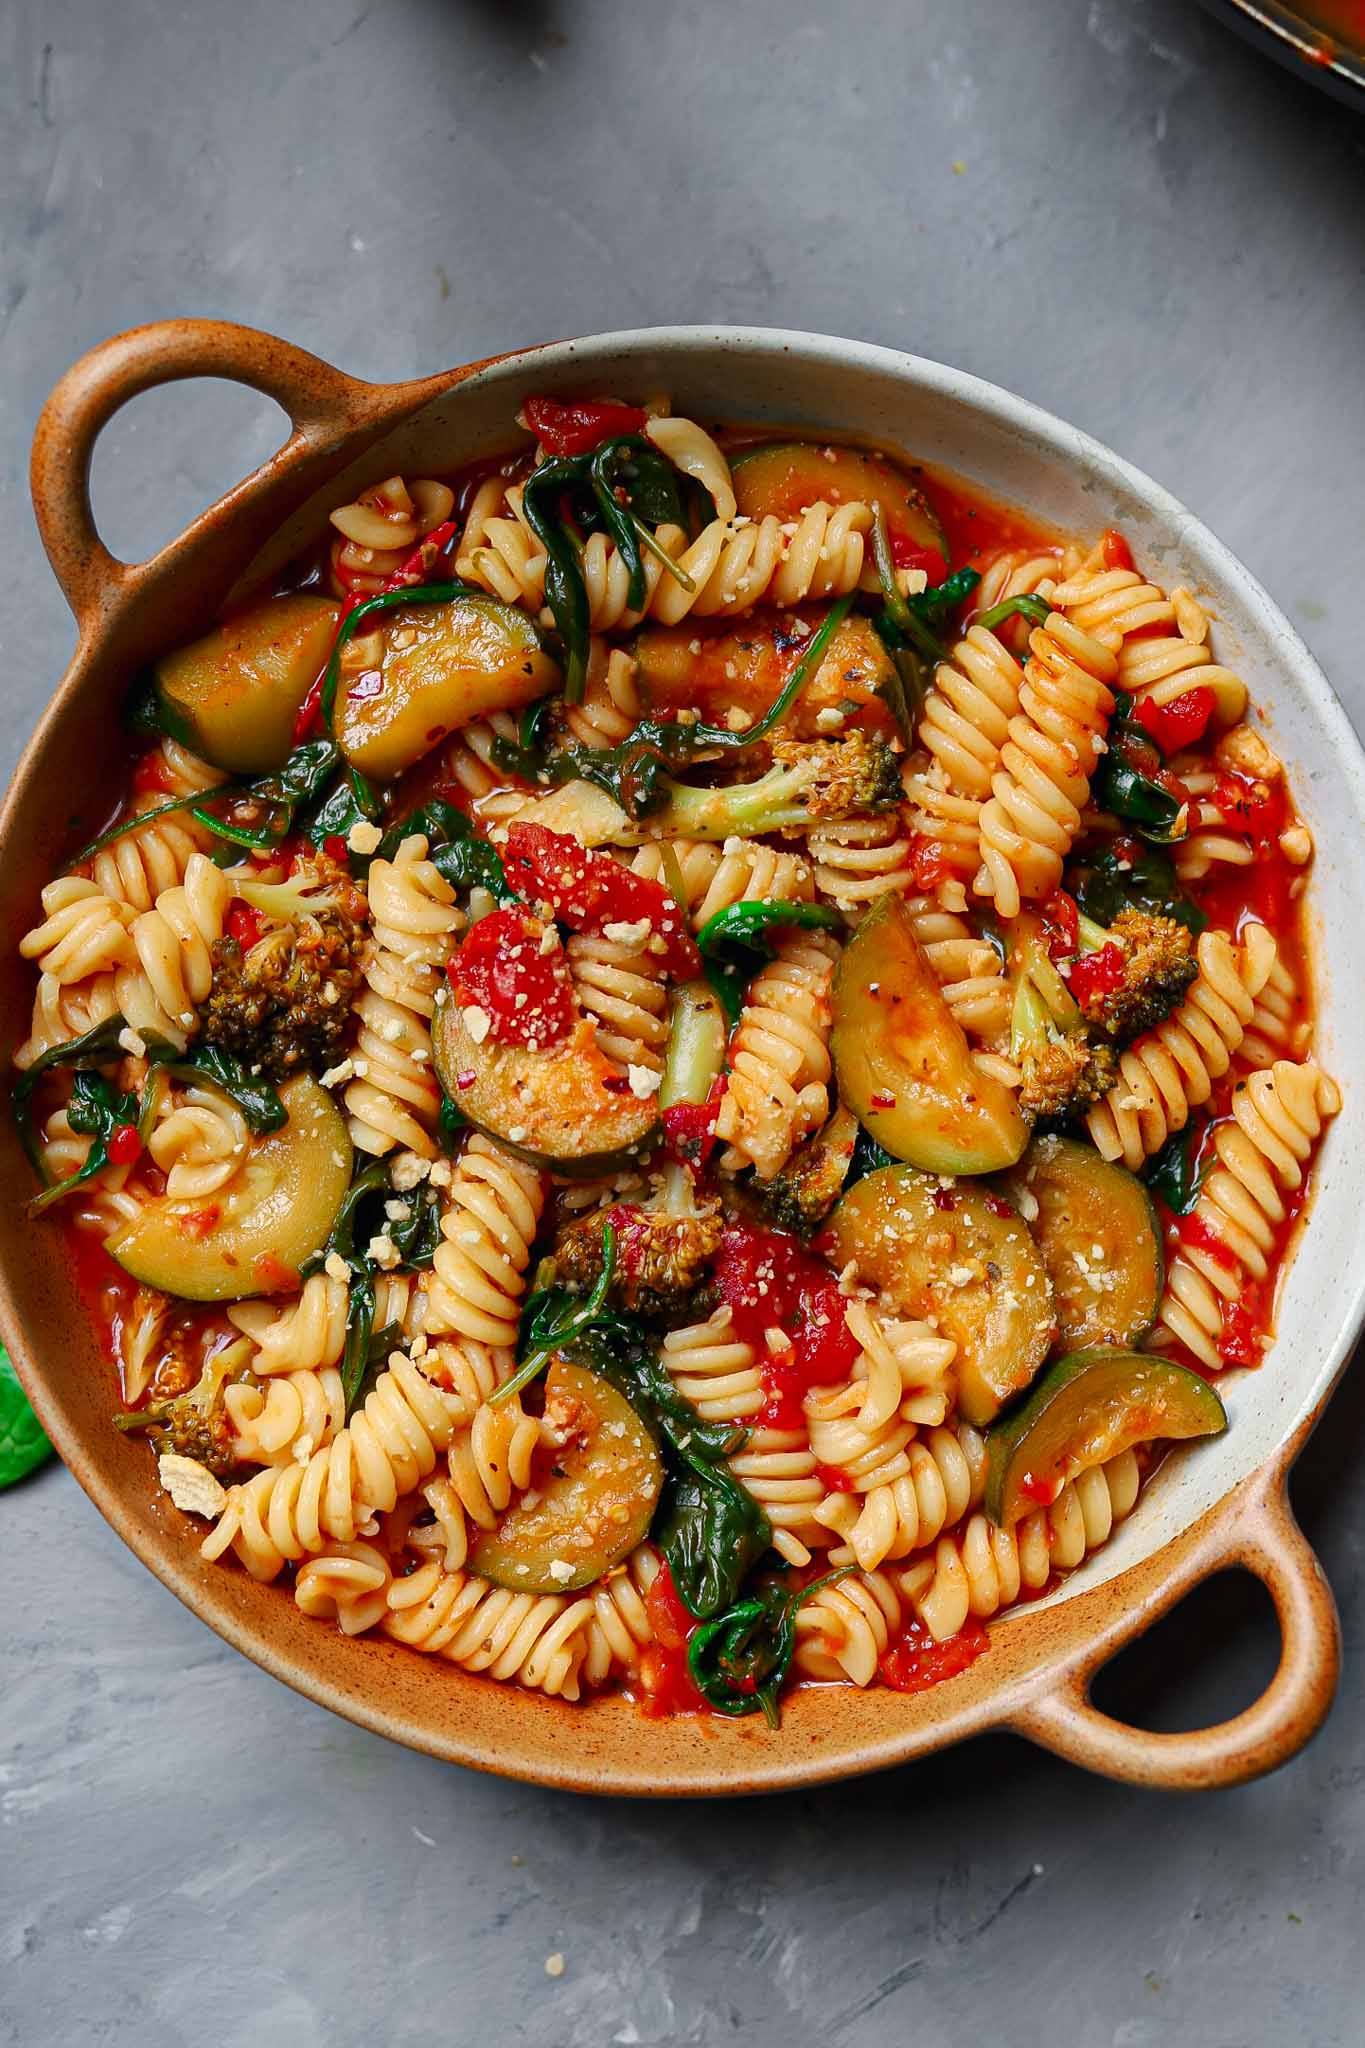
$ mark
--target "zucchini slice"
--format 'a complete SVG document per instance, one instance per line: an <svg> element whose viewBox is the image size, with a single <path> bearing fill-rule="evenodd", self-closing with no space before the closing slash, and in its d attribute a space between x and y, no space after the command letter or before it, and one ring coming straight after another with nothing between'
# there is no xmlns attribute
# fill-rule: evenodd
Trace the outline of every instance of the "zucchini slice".
<svg viewBox="0 0 1365 2048"><path fill-rule="evenodd" d="M841 955L834 982L831 1048L841 1101L849 1105L872 1138L897 1157L932 1174L985 1174L1012 1166L1023 1152L1029 1135L1012 1090L977 1066L962 1028L951 1013L900 896L887 893L868 911Z"/></svg>
<svg viewBox="0 0 1365 2048"><path fill-rule="evenodd" d="M307 592L273 598L233 617L199 640L164 657L153 669L162 726L213 764L234 774L255 775L278 768L289 754L296 717L305 697L326 664L340 613L333 602Z"/></svg>
<svg viewBox="0 0 1365 2048"><path fill-rule="evenodd" d="M509 1590L540 1595L571 1592L593 1583L627 1556L646 1536L662 1489L663 1462L647 1427L627 1399L603 1379L559 1356L551 1361L545 1380L545 1414L565 1440L553 1455L551 1476L508 1510L497 1527L478 1538L469 1561L473 1572Z"/></svg>
<svg viewBox="0 0 1365 2048"><path fill-rule="evenodd" d="M595 1021L582 1017L561 1044L540 1051L471 1037L459 1005L443 990L438 996L432 1032L434 1064L445 1092L469 1123L533 1164L571 1178L589 1178L630 1165L655 1137L660 1122L657 1094L640 1101L624 1084L624 1075L597 1047Z"/></svg>
<svg viewBox="0 0 1365 2048"><path fill-rule="evenodd" d="M742 451L731 459L738 512L756 520L772 514L787 522L820 500L835 505L854 502L881 503L890 536L921 550L932 550L946 560L948 550L942 528L922 492L887 457L823 443L796 441L766 444Z"/></svg>
<svg viewBox="0 0 1365 2048"><path fill-rule="evenodd" d="M1040 1253L1022 1220L1004 1199L968 1181L953 1186L908 1167L892 1166L873 1171L842 1197L817 1243L837 1269L853 1260L859 1280L877 1287L900 1316L933 1317L943 1335L955 1341L959 1407L966 1420L981 1428L1030 1384L1052 1345L1055 1329L1050 1286Z"/></svg>
<svg viewBox="0 0 1365 2048"><path fill-rule="evenodd" d="M1072 1353L1051 1365L1016 1413L989 1432L985 1508L995 1523L1005 1527L1042 1505L1050 1504L1068 1481L1139 1444L1157 1439L1182 1440L1222 1434L1228 1421L1219 1395L1200 1375L1167 1359L1120 1348L1092 1347Z"/></svg>
<svg viewBox="0 0 1365 2048"><path fill-rule="evenodd" d="M1051 1280L1059 1325L1058 1342L1067 1347L1133 1344L1153 1325L1164 1284L1164 1262L1160 1229L1146 1187L1121 1165L1106 1162L1090 1144L1053 1135L1036 1136L1018 1167L1003 1181L1006 1192L1027 1218Z"/></svg>
<svg viewBox="0 0 1365 2048"><path fill-rule="evenodd" d="M288 1120L277 1130L254 1140L241 1171L217 1195L172 1200L165 1195L146 1201L136 1218L106 1243L111 1256L136 1279L173 1296L198 1301L221 1301L282 1292L304 1262L326 1242L351 1179L353 1152L345 1121L329 1094L310 1076L298 1076L279 1089Z"/></svg>

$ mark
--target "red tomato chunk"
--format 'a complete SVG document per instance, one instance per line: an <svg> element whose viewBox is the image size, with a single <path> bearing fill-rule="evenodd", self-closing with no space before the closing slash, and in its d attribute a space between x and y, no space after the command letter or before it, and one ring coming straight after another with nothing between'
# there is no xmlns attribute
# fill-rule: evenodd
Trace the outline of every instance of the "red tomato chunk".
<svg viewBox="0 0 1365 2048"><path fill-rule="evenodd" d="M1165 704L1158 704L1150 697L1140 700L1135 712L1137 721L1164 754L1170 754L1194 745L1203 738L1215 708L1214 693L1207 686L1199 685Z"/></svg>
<svg viewBox="0 0 1365 2048"><path fill-rule="evenodd" d="M489 1035L498 1043L546 1048L562 1040L577 1018L578 1006L567 962L556 938L551 951L543 951L545 926L515 910L501 910L482 918L469 930L449 964L448 974L457 1002L481 1009L489 1018Z"/></svg>
<svg viewBox="0 0 1365 2048"><path fill-rule="evenodd" d="M585 849L573 838L533 824L515 823L509 831L503 859L510 884L536 903L547 903L554 916L575 930L597 932L612 924L649 927L640 943L658 958L664 972L676 978L691 978L701 973L701 957L675 900L662 884L636 875L609 855Z"/></svg>
<svg viewBox="0 0 1365 2048"><path fill-rule="evenodd" d="M804 1394L813 1386L837 1384L849 1378L859 1350L846 1325L846 1303L830 1270L789 1233L735 1226L724 1233L713 1274L723 1299L732 1309L736 1335L753 1346L767 1398L757 1421L771 1427L790 1429L802 1426ZM771 1353L765 1337L769 1329L781 1330L790 1340L790 1346Z"/></svg>
<svg viewBox="0 0 1365 2048"><path fill-rule="evenodd" d="M642 433L648 417L641 409L618 401L604 400L559 401L548 397L530 397L523 404L521 416L526 427L550 454L571 457L589 453L607 439Z"/></svg>
<svg viewBox="0 0 1365 2048"><path fill-rule="evenodd" d="M896 1641L889 1645L879 1664L880 1675L887 1685L905 1694L924 1691L957 1675L969 1667L989 1646L989 1637L982 1623L970 1616L959 1633L947 1642L937 1643L919 1621L910 1622Z"/></svg>

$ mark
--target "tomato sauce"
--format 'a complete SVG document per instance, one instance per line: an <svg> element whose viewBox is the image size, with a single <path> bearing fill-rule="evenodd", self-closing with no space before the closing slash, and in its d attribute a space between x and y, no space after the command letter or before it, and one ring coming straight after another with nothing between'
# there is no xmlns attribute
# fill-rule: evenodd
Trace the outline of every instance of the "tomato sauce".
<svg viewBox="0 0 1365 2048"><path fill-rule="evenodd" d="M958 1634L946 1642L938 1643L919 1621L909 1621L883 1654L877 1668L882 1679L891 1689L908 1694L926 1691L960 1674L989 1648L988 1631L978 1619L970 1616Z"/></svg>

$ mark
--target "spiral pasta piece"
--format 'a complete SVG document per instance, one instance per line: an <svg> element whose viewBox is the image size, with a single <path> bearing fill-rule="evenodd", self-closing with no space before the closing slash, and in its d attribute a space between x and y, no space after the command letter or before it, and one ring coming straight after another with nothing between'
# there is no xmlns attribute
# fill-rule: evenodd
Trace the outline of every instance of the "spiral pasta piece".
<svg viewBox="0 0 1365 2048"><path fill-rule="evenodd" d="M744 524L717 517L690 544L680 528L665 523L653 536L659 549L687 578L674 575L652 550L644 555L645 595L641 607L630 607L627 566L602 532L589 536L579 560L594 632L628 629L647 616L675 625L690 616L736 615L764 602L786 609L809 600L830 599L856 590L862 576L871 508L857 501L834 507L819 500L785 527L774 515ZM538 611L544 602L545 555L526 525L519 487L507 490L505 516L480 515L476 537L471 519L457 562L457 572L503 599Z"/></svg>
<svg viewBox="0 0 1365 2048"><path fill-rule="evenodd" d="M545 1187L542 1174L477 1132L467 1140L450 1185L441 1222L442 1240L427 1281L424 1330L429 1337L453 1334L490 1347L512 1349L516 1342L524 1275L544 1201Z"/></svg>
<svg viewBox="0 0 1365 2048"><path fill-rule="evenodd" d="M594 635L582 700L565 706L565 722L573 739L585 747L614 747L624 740L643 716L645 707L639 691L637 662L622 648L610 648Z"/></svg>
<svg viewBox="0 0 1365 2048"><path fill-rule="evenodd" d="M301 1611L312 1618L333 1620L348 1637L362 1634L382 1620L388 1611L387 1594L394 1578L387 1554L371 1543L330 1544L317 1556L306 1560L300 1567L294 1583L294 1600Z"/></svg>
<svg viewBox="0 0 1365 2048"><path fill-rule="evenodd" d="M972 612L978 616L1013 598L1026 595L1038 595L1050 601L1055 585L1062 573L1063 550L1056 547L1025 547L1002 550L983 566L980 582L973 595ZM1005 621L999 632L1009 641L1028 629L1022 618Z"/></svg>
<svg viewBox="0 0 1365 2048"><path fill-rule="evenodd" d="M1279 1058L1299 1058L1307 1047L1310 1027L1300 1013L1301 995L1295 975L1282 954L1277 954L1276 961L1256 1000L1240 1050L1240 1057L1251 1069L1269 1067Z"/></svg>
<svg viewBox="0 0 1365 2048"><path fill-rule="evenodd" d="M125 832L95 855L90 863L92 878L100 891L138 911L149 910L162 892L183 882L190 855L207 848L214 836L185 809L168 813ZM222 773L169 736L161 741L154 754L154 785L136 798L133 815L156 809L173 799L193 796L222 782Z"/></svg>
<svg viewBox="0 0 1365 2048"><path fill-rule="evenodd" d="M419 541L449 517L455 501L449 486L430 479L407 480L397 474L363 492L353 503L334 509L329 516L338 536L331 549L332 586L337 596L376 594L407 560Z"/></svg>
<svg viewBox="0 0 1365 2048"><path fill-rule="evenodd" d="M75 1228L101 1239L135 1220L140 1213L145 1191L129 1185L130 1165L108 1163L64 1201L66 1217ZM94 1140L92 1136L73 1130L65 1107L52 1113L44 1123L39 1147L46 1180L51 1183L69 1180L84 1167Z"/></svg>
<svg viewBox="0 0 1365 2048"><path fill-rule="evenodd" d="M496 1406L482 1401L469 1422L457 1430L447 1452L448 1475L429 1480L422 1493L445 1538L444 1566L450 1572L466 1564L470 1546L469 1529L493 1531L514 1497L530 1485L534 1454L542 1438L539 1422L525 1413L518 1396Z"/></svg>
<svg viewBox="0 0 1365 2048"><path fill-rule="evenodd" d="M395 1579L389 1587L382 1628L388 1636L424 1653L439 1655L462 1668L558 1697L577 1700L594 1607L590 1597L513 1593L462 1571L447 1572L439 1560L430 1560L407 1577Z"/></svg>
<svg viewBox="0 0 1365 2048"><path fill-rule="evenodd" d="M1205 611L1184 586L1172 590L1170 600L1175 630L1125 640L1119 652L1119 686L1137 700L1148 698L1164 706L1197 687L1211 689L1215 704L1214 716L1218 726L1233 727L1245 714L1248 698L1247 686L1240 676L1215 660L1208 640L1209 624Z"/></svg>
<svg viewBox="0 0 1365 2048"><path fill-rule="evenodd" d="M954 647L948 660L939 663L921 715L917 733L919 743L940 770L943 786L961 796L984 800L989 796L1011 723L1019 711L1025 673L1008 649L991 630L975 624Z"/></svg>
<svg viewBox="0 0 1365 2048"><path fill-rule="evenodd" d="M1198 975L1182 1005L1153 1030L1139 1037L1119 1055L1120 1079L1087 1114L1085 1127L1104 1159L1120 1160L1133 1171L1188 1121L1190 1111L1209 1099L1214 1081L1227 1072L1253 1014L1255 999L1267 981L1276 957L1275 942L1263 924L1247 925L1239 948L1223 933L1206 929L1197 943Z"/></svg>
<svg viewBox="0 0 1365 2048"><path fill-rule="evenodd" d="M752 1165L760 1178L771 1180L800 1142L827 1119L830 1069L829 1036L832 1018L830 995L837 946L825 933L792 930L777 941L774 959L759 972L749 989L730 1050L731 1071L717 1120L717 1135L728 1148L724 1162L729 1168Z"/></svg>
<svg viewBox="0 0 1365 2048"><path fill-rule="evenodd" d="M1031 633L1018 714L1009 721L1007 737L979 821L982 866L973 883L978 893L992 898L1001 916L1015 917L1023 899L1036 900L1049 894L1059 883L1064 859L1080 827L1082 809L1114 700L1110 686L1118 673L1115 658L1106 646L1081 630L1062 612L1053 610L1046 624Z"/></svg>
<svg viewBox="0 0 1365 2048"><path fill-rule="evenodd" d="M817 1472L817 1460L806 1428L790 1430L761 1425L752 1430L745 1445L729 1459L729 1469L764 1510L772 1530L772 1547L789 1563L800 1567L810 1563L812 1550L828 1544L828 1534L815 1515L826 1490Z"/></svg>
<svg viewBox="0 0 1365 2048"><path fill-rule="evenodd" d="M1208 1176L1194 1211L1204 1241L1185 1244L1170 1265L1158 1316L1159 1330L1185 1347L1211 1372L1223 1368L1220 1344L1226 1307L1239 1299L1247 1279L1265 1281L1277 1234L1288 1213L1285 1197L1301 1187L1312 1150L1325 1122L1338 1112L1342 1100L1335 1083L1313 1062L1280 1061L1239 1083L1232 1097L1231 1120L1216 1125L1213 1140L1217 1163Z"/></svg>
<svg viewBox="0 0 1365 2048"><path fill-rule="evenodd" d="M41 894L44 920L21 938L19 948L22 958L36 960L41 973L62 988L115 969L135 965L136 955L130 931L134 913L129 905L104 893L92 879L70 874L47 884Z"/></svg>
<svg viewBox="0 0 1365 2048"><path fill-rule="evenodd" d="M213 976L212 948L222 936L225 917L234 895L233 881L204 854L195 852L187 862L184 883L161 893L153 908L134 918L131 935L141 973L158 1009L169 1021L169 1028L185 1036L197 1028L197 1008L209 994Z"/></svg>
<svg viewBox="0 0 1365 2048"><path fill-rule="evenodd" d="M852 917L889 891L904 892L913 884L912 843L902 821L894 813L846 820L813 828L806 837L818 894Z"/></svg>
<svg viewBox="0 0 1365 2048"><path fill-rule="evenodd" d="M830 1554L830 1564L837 1566L852 1562L865 1572L874 1570L885 1561L901 1559L931 1543L980 1502L986 1481L986 1450L984 1438L969 1425L960 1422L938 1426L905 1446L906 1472L856 1492L831 1492L816 1511L819 1521L842 1541Z"/></svg>
<svg viewBox="0 0 1365 2048"><path fill-rule="evenodd" d="M815 891L810 864L797 853L734 837L719 846L712 842L681 839L667 842L672 867L661 842L649 842L638 849L630 862L633 872L669 887L670 871L681 880L682 895L693 929L700 929L712 916L740 901L787 902L809 901Z"/></svg>
<svg viewBox="0 0 1365 2048"><path fill-rule="evenodd" d="M251 1371L261 1377L302 1371L311 1372L338 1364L345 1345L349 1299L348 1282L319 1271L305 1280L298 1298L283 1304L254 1298L231 1304L226 1313L235 1327L251 1338L255 1347ZM376 1315L376 1328L383 1328L390 1318Z"/></svg>
<svg viewBox="0 0 1365 2048"><path fill-rule="evenodd" d="M668 1331L662 1344L662 1361L680 1394L694 1406L703 1420L711 1422L743 1422L755 1416L763 1404L764 1394L753 1347L735 1333L730 1305L724 1304L705 1321Z"/></svg>
<svg viewBox="0 0 1365 2048"><path fill-rule="evenodd" d="M292 1460L276 1465L229 1489L225 1507L201 1549L210 1562L232 1550L253 1578L274 1579L286 1561L318 1554L330 1540L345 1544L356 1541L375 1514L383 1513L433 1473L438 1457L468 1413L459 1395L438 1384L414 1361L396 1352L364 1402L330 1444L315 1450L305 1462Z"/></svg>
<svg viewBox="0 0 1365 2048"><path fill-rule="evenodd" d="M807 1412L825 1417L855 1417L858 1428L875 1432L898 1416L908 1424L940 1425L957 1391L951 1370L957 1346L923 1321L894 1319L876 1311L866 1301L850 1301L845 1311L846 1327L860 1350L848 1383L841 1389L816 1389L807 1401ZM821 1462L838 1465L844 1460L820 1452Z"/></svg>
<svg viewBox="0 0 1365 2048"><path fill-rule="evenodd" d="M228 1385L224 1393L225 1408L234 1430L233 1452L244 1463L275 1465L289 1458L303 1463L316 1450L331 1443L345 1424L345 1397L340 1373L331 1365L316 1371L302 1370L271 1378L264 1386L243 1382Z"/></svg>
<svg viewBox="0 0 1365 2048"><path fill-rule="evenodd" d="M1057 611L1064 611L1079 630L1117 652L1129 635L1151 632L1153 628L1174 626L1177 616L1170 596L1134 569L1105 567L1102 562L1089 562L1071 573L1053 587L1049 601Z"/></svg>
<svg viewBox="0 0 1365 2048"><path fill-rule="evenodd" d="M1051 1507L1038 1509L1011 1527L1001 1528L977 1511L959 1531L940 1537L931 1556L912 1564L901 1575L900 1584L916 1615L937 1642L956 1636L969 1618L987 1621L1027 1592L1039 1593L1056 1570L1072 1569L1110 1536L1113 1527L1131 1511L1139 1492L1140 1472L1132 1450L1069 1481Z"/></svg>
<svg viewBox="0 0 1365 2048"><path fill-rule="evenodd" d="M636 1065L660 1073L669 1030L667 990L658 955L650 951L647 939L629 943L601 934L572 934L565 944L565 956L582 1011L597 1020L596 1044L606 1056L623 1066Z"/></svg>
<svg viewBox="0 0 1365 2048"><path fill-rule="evenodd" d="M359 1026L354 1059L355 1074L344 1094L351 1136L358 1150L379 1157L398 1145L428 1159L436 1155L435 1132L442 1094L432 1066L431 1019L451 939L461 921L451 886L427 857L427 841L419 834L402 841L393 861L374 860L367 880L372 932L364 963L365 986L354 1007Z"/></svg>
<svg viewBox="0 0 1365 2048"><path fill-rule="evenodd" d="M639 1669L642 1654L653 1641L654 1632L645 1601L662 1564L659 1553L651 1543L643 1543L625 1561L587 1590L593 1610L586 1626L586 1653L581 1676L588 1686L600 1685L613 1675L628 1675Z"/></svg>
<svg viewBox="0 0 1365 2048"><path fill-rule="evenodd" d="M219 1089L191 1086L175 1090L174 1096L164 1100L147 1141L147 1149L156 1166L166 1175L166 1194L173 1200L195 1200L219 1192L240 1172L251 1147L251 1132L241 1108Z"/></svg>
<svg viewBox="0 0 1365 2048"><path fill-rule="evenodd" d="M14 1065L22 1072L45 1052L84 1034L116 1014L127 1014L120 999L119 976L106 971L81 982L63 986L52 974L41 974L34 999L29 1034L14 1054ZM129 970L123 978L137 979Z"/></svg>
<svg viewBox="0 0 1365 2048"><path fill-rule="evenodd" d="M814 1592L797 1610L794 1667L805 1676L821 1680L843 1680L864 1688L876 1678L879 1662L902 1623L905 1610L898 1590L889 1574L877 1571L854 1573Z"/></svg>
<svg viewBox="0 0 1365 2048"><path fill-rule="evenodd" d="M712 499L717 517L721 521L733 521L737 507L730 465L713 437L690 418L669 415L652 419L646 424L645 435L675 467L700 483Z"/></svg>

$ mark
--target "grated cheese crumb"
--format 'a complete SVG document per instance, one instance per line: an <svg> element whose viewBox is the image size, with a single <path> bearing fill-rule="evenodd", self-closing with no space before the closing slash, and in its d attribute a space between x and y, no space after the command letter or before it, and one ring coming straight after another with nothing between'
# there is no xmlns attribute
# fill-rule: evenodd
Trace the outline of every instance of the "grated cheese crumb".
<svg viewBox="0 0 1365 2048"><path fill-rule="evenodd" d="M648 918L641 918L632 922L622 921L606 922L603 927L603 934L608 940L626 947L637 948L643 945L650 936L651 928Z"/></svg>
<svg viewBox="0 0 1365 2048"><path fill-rule="evenodd" d="M326 1070L320 1078L320 1084L327 1089L342 1085L353 1077L355 1070L353 1060L348 1056L335 1066Z"/></svg>
<svg viewBox="0 0 1365 2048"><path fill-rule="evenodd" d="M339 1282L348 1282L350 1278L350 1267L337 1251L330 1251L324 1262L324 1271L329 1278Z"/></svg>
<svg viewBox="0 0 1365 2048"><path fill-rule="evenodd" d="M161 1484L175 1506L183 1511L212 1519L220 1514L227 1501L226 1490L212 1472L198 1461L177 1453L163 1453L158 1460L158 1472Z"/></svg>
<svg viewBox="0 0 1365 2048"><path fill-rule="evenodd" d="M628 1065L627 1074L631 1092L637 1099L645 1100L658 1092L660 1076L647 1066L632 1063Z"/></svg>
<svg viewBox="0 0 1365 2048"><path fill-rule="evenodd" d="M470 1005L463 1010L462 1015L466 1031L475 1044L481 1044L487 1039L491 1026L491 1018L483 1008L477 1005Z"/></svg>
<svg viewBox="0 0 1365 2048"><path fill-rule="evenodd" d="M546 1975L557 1979L563 1975L566 1967L565 1959L562 1953L555 1952L546 1957L544 1968Z"/></svg>
<svg viewBox="0 0 1365 2048"><path fill-rule="evenodd" d="M347 845L350 850L362 856L373 854L382 842L383 834L379 826L370 821L361 819L352 826L347 837Z"/></svg>

